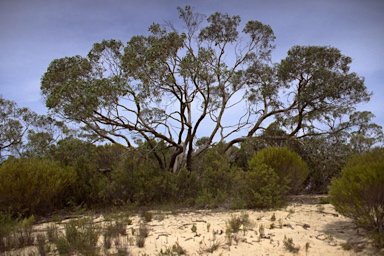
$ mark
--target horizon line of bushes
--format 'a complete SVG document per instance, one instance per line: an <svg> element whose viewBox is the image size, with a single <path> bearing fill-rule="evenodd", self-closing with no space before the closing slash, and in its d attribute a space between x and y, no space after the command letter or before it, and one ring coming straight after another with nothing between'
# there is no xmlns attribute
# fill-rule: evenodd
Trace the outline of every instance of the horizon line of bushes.
<svg viewBox="0 0 384 256"><path fill-rule="evenodd" d="M192 172L183 169L177 173L160 171L150 155L145 153L145 149L127 150L114 145L97 146L78 140L64 140L45 157L15 158L4 161L0 166L0 212L10 212L15 216L46 216L65 208L79 208L94 209L125 205L140 206L162 204L172 204L189 207L212 208L223 206L233 208L270 208L282 206L287 195L299 192L309 173L309 168L300 156L286 147L267 147L256 152L248 161L245 167L230 161L231 156L222 152L219 145L206 151L195 164Z"/></svg>
<svg viewBox="0 0 384 256"><path fill-rule="evenodd" d="M248 148L235 149L229 153L224 153L220 144L207 150L195 163L191 172L185 169L175 172L165 172L160 170L145 148L130 150L126 150L114 145L97 146L77 140L64 140L44 157L17 158L5 160L0 166L0 214L7 214L17 218L33 216L48 216L65 209L101 209L111 207L128 206L133 207L152 206L162 204L186 207L209 208L223 207L235 209L267 209L281 207L286 203L286 196L298 193L311 186L316 173L311 169L312 165L307 163L310 156L305 159L285 145L264 147L244 153ZM350 159L340 172L333 175L332 182L328 182L330 200L338 212L353 219L355 224L368 230L376 244L382 247L384 242L384 148L375 148L370 151L356 155Z"/></svg>

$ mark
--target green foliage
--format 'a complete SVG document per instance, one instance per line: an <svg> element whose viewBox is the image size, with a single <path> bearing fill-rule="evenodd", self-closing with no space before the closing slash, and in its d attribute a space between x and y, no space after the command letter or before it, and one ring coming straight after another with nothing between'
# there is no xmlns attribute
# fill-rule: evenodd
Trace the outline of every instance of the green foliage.
<svg viewBox="0 0 384 256"><path fill-rule="evenodd" d="M16 103L5 99L0 95L0 146L0 162L10 156L17 157L25 156L29 157L36 156L42 157L47 151L53 143L62 133L61 129L66 127L63 123L55 120L49 116L39 115L27 108L19 108Z"/></svg>
<svg viewBox="0 0 384 256"><path fill-rule="evenodd" d="M353 153L350 146L346 143L348 134L344 132L340 132L332 135L312 137L306 138L302 140L302 148L298 152L308 165L310 170L310 173L306 183L310 193L323 194L328 192L328 188L331 183L332 178L338 176L344 166Z"/></svg>
<svg viewBox="0 0 384 256"><path fill-rule="evenodd" d="M282 206L284 204L285 200L283 195L286 193L288 186L281 181L279 183L279 177L273 169L264 164L256 165L257 166L252 165L250 170L247 172L239 170L234 177L234 196L232 204L232 208L270 208Z"/></svg>
<svg viewBox="0 0 384 256"><path fill-rule="evenodd" d="M238 233L242 226L244 232L251 223L250 219L249 218L249 214L242 212L240 216L238 215L231 215L231 217L226 223L227 229L229 229L230 233Z"/></svg>
<svg viewBox="0 0 384 256"><path fill-rule="evenodd" d="M72 167L77 174L77 179L72 191L70 199L72 204L90 207L103 207L109 205L112 199L110 196L111 184L111 172L117 167L127 154L127 150L117 145L106 144L101 146L96 146L91 143L69 137L63 140L59 141L57 145L51 149L47 157L63 164L63 165Z"/></svg>
<svg viewBox="0 0 384 256"><path fill-rule="evenodd" d="M124 220L120 220L118 219L113 222L108 224L104 233L105 236L110 236L114 238L118 237L119 235L119 234L123 236L127 235L126 230L126 223Z"/></svg>
<svg viewBox="0 0 384 256"><path fill-rule="evenodd" d="M271 27L256 20L242 22L240 17L217 12L210 15L205 20L205 15L193 12L193 7L178 8L180 22L174 23L180 26L154 24L149 27L149 34L132 36L126 44L114 39L95 43L86 56L74 56L53 60L41 80L41 90L48 108L61 117L78 123L88 135L95 135L116 143L124 142L127 147L132 146L138 137L149 144L151 152L161 170L172 169L176 172L182 169L184 164L189 171L201 154L215 143L214 138L224 139L230 136L235 138L228 143L228 148L257 134L271 119L282 127L288 137L311 134L318 131L314 124L331 127L328 131L348 129L355 124L338 122L353 113L356 104L369 100L370 94L364 84L364 79L349 70L352 58L341 54L340 50L329 46L295 46L290 49L286 58L277 63L270 62L275 36ZM243 108L244 113L240 113L237 120L231 120L229 124L225 118L227 111L236 111ZM203 128L207 139L198 141L198 146L194 147L196 137ZM159 147L152 141L160 141L169 149L164 154L164 147ZM229 52L233 52L234 59L224 57ZM174 108L168 108L171 101ZM128 117L121 113L129 113Z"/></svg>
<svg viewBox="0 0 384 256"><path fill-rule="evenodd" d="M0 209L6 210L10 207L15 214L28 216L33 214L42 215L46 215L59 208L65 206L67 202L68 190L76 181L76 174L71 168L61 167L58 163L47 160L33 158L29 159L14 159L4 162L0 167Z"/></svg>
<svg viewBox="0 0 384 256"><path fill-rule="evenodd" d="M98 239L101 233L101 228L93 223L91 219L85 218L83 219L73 220L66 224L65 229L65 235L57 238L54 242L60 255L72 255L76 253L82 255L97 255L99 248L95 246L97 245Z"/></svg>
<svg viewBox="0 0 384 256"><path fill-rule="evenodd" d="M281 128L278 123L271 123L261 134L261 135L248 138L240 144L240 148L236 155L236 165L245 170L248 169L248 164L249 160L253 158L256 152L264 148L269 147L285 147L295 152L299 151L301 147L301 142L294 138L290 138L288 134L283 130Z"/></svg>
<svg viewBox="0 0 384 256"><path fill-rule="evenodd" d="M354 152L362 153L368 151L373 148L373 146L383 142L384 136L384 132L382 127L372 122L375 117L375 115L370 112L366 111L356 112L351 115L350 120L351 123L355 124L356 128L351 134L350 144Z"/></svg>
<svg viewBox="0 0 384 256"><path fill-rule="evenodd" d="M32 216L19 220L12 220L10 214L0 214L0 252L11 251L9 250L17 249L33 245L35 240L35 236L33 235L32 228L36 219Z"/></svg>
<svg viewBox="0 0 384 256"><path fill-rule="evenodd" d="M16 221L13 219L11 214L9 213L4 212L0 212L0 238L1 238L7 235L12 229L16 224ZM1 242L3 240L1 239L0 239Z"/></svg>
<svg viewBox="0 0 384 256"><path fill-rule="evenodd" d="M54 147L52 147L47 155L47 159L48 158L61 163L66 166L74 166L78 160L82 158L86 158L90 160L94 160L95 153L96 147L94 144L70 137L64 139L59 141Z"/></svg>
<svg viewBox="0 0 384 256"><path fill-rule="evenodd" d="M236 168L231 167L228 155L224 153L222 143L207 150L202 154L199 162L194 165L193 171L198 173L199 176L197 180L198 186L198 192L195 203L197 207L206 208L204 207L215 208L226 201L231 191L233 182L232 178L233 172L235 172Z"/></svg>
<svg viewBox="0 0 384 256"><path fill-rule="evenodd" d="M384 247L384 148L378 148L369 152L353 157L343 169L340 177L334 179L330 187L329 192L330 200L337 211L344 215L353 219L356 224L369 230L377 243L380 247Z"/></svg>
<svg viewBox="0 0 384 256"><path fill-rule="evenodd" d="M77 205L81 205L89 207L102 207L110 204L107 199L103 197L104 191L109 188L110 181L109 181L107 176L100 172L99 172L97 167L94 161L83 156L80 156L72 166L77 175L76 183L72 186L70 199L72 204Z"/></svg>
<svg viewBox="0 0 384 256"><path fill-rule="evenodd" d="M139 203L143 205L150 203L158 202L162 200L164 195L162 188L163 177L161 172L152 166L144 159L140 158L134 153L125 158L121 163L111 174L111 179L112 183L110 184L109 189L104 191L106 193L104 196L113 202L117 203L122 202Z"/></svg>
<svg viewBox="0 0 384 256"><path fill-rule="evenodd" d="M143 211L141 215L143 216L141 216L144 221L147 222L147 223L152 221L153 217L153 213L149 211Z"/></svg>
<svg viewBox="0 0 384 256"><path fill-rule="evenodd" d="M288 193L297 193L301 188L301 186L308 176L309 170L306 164L299 155L291 151L285 147L269 147L261 150L255 153L254 157L249 161L249 168L253 168L260 165L265 164L270 167L275 171L279 178L278 184L285 187L287 179L289 181L288 185L289 189Z"/></svg>

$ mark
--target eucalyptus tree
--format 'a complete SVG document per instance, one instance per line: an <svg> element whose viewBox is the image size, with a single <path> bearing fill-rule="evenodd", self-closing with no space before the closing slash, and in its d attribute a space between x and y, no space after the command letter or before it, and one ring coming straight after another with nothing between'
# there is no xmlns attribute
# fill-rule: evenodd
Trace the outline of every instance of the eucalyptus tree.
<svg viewBox="0 0 384 256"><path fill-rule="evenodd" d="M23 127L20 118L27 113L28 109L22 109L18 108L16 103L3 98L0 94L0 160L5 156L10 155L13 150L22 142L23 134L27 131Z"/></svg>
<svg viewBox="0 0 384 256"><path fill-rule="evenodd" d="M192 161L215 142L227 141L227 149L236 144L261 133L272 122L276 122L279 127L285 131L286 137L300 137L325 134L337 130L345 130L352 124L343 120L355 110L355 105L370 98L362 78L348 69L352 58L343 55L335 47L307 46L294 46L280 63L271 63L271 54L275 37L271 27L255 20L250 20L241 28L241 17L216 12L208 17L194 12L189 5L184 8L178 8L180 23L168 23L164 26L155 23L150 26L148 35L134 36L125 44L117 40L106 40L95 44L87 56L66 57L52 61L42 78L41 89L49 109L62 118L82 124L84 129L112 142L131 147L139 140L147 141L162 170L178 170L184 166L191 170ZM164 148L158 148L154 141L162 141L173 152L162 155ZM204 137L195 148L198 137Z"/></svg>
<svg viewBox="0 0 384 256"><path fill-rule="evenodd" d="M7 100L0 95L0 161L10 156L18 157L39 156L43 156L51 145L63 134L61 129L66 127L62 122L59 122L49 116L39 115L27 108L18 106L14 101Z"/></svg>

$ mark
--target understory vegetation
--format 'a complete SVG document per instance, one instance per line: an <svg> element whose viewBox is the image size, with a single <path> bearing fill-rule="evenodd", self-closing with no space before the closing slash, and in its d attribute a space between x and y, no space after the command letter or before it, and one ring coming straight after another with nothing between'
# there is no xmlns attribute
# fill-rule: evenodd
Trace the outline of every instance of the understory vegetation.
<svg viewBox="0 0 384 256"><path fill-rule="evenodd" d="M164 26L154 23L150 26L148 36L134 36L126 43L113 39L95 43L88 55L68 57L53 60L41 80L41 91L50 114L41 116L0 96L0 241L1 251L30 243L28 231L20 233L10 228L12 221L53 216L61 212L121 208L154 207L160 205L201 208L260 209L283 207L288 196L300 193L329 193L336 210L370 231L378 246L384 245L384 150L375 146L382 146L384 135L382 127L372 122L374 115L368 111L357 111L357 105L369 101L372 94L364 84L364 78L350 71L351 57L344 56L339 49L329 46L293 46L279 63L271 63L275 37L271 27L258 21L248 21L242 29L240 16L216 13L205 19L205 15L193 12L193 7L177 8L182 24L180 32L172 25ZM64 237L56 241L57 248L70 255L83 249L74 243L81 237L88 240L81 243L93 247L96 235L77 228L85 223L73 223L73 227L67 225L69 237ZM138 235L138 246L145 246L145 225ZM296 250L292 240L287 237L285 245L292 253ZM10 239L3 238L13 231ZM41 236L37 242L45 241Z"/></svg>
<svg viewBox="0 0 384 256"><path fill-rule="evenodd" d="M239 167L235 162L230 160L231 156L220 152L220 146L214 147L204 153L199 162L194 166L195 170L191 172L185 169L175 172L158 170L154 159L147 155L145 145L141 148L128 151L116 145L95 146L76 140L64 140L54 147L44 158L9 159L0 166L0 209L4 212L8 212L15 216L48 216L62 209L97 209L124 206L148 206L160 204L172 204L186 207L211 208L222 206L233 208L268 208L279 207L283 205L288 194L292 194L291 176L284 177L281 173L290 172L294 165L296 174L304 178L294 184L296 193L301 188L308 174L303 161L299 155L285 148L272 147L267 150L273 152L274 156L281 160L278 169L256 154L250 159L246 169Z"/></svg>
<svg viewBox="0 0 384 256"><path fill-rule="evenodd" d="M358 227L365 228L379 247L384 247L384 149L380 148L354 157L350 159L342 171L340 177L334 179L330 187L329 193L331 202L337 211L346 216L354 220Z"/></svg>
<svg viewBox="0 0 384 256"><path fill-rule="evenodd" d="M38 218L52 216L63 211L95 210L113 208L117 209L121 208L155 207L159 205L171 205L175 207L211 208L222 207L236 209L270 209L284 206L287 196L299 193L310 193L311 182L314 178L309 170L311 163L307 164L299 154L285 146L268 146L254 152L244 166L243 149L233 148L230 154L221 152L222 145L217 145L206 151L194 166L194 172L183 169L176 173L157 169L156 161L149 155L145 144L134 150L127 150L116 145L105 145L97 146L75 139L66 139L57 144L43 157L12 159L3 162L0 167L0 185L2 221L1 235L9 233L9 225L14 219L34 217ZM377 148L369 152L355 155L332 181L329 191L331 202L340 213L353 219L359 227L367 228L379 247L383 246L384 201L383 170L384 149ZM21 235L20 241L1 245L4 251L11 246L17 247L16 243L28 243L27 233ZM73 250L62 241L63 250Z"/></svg>

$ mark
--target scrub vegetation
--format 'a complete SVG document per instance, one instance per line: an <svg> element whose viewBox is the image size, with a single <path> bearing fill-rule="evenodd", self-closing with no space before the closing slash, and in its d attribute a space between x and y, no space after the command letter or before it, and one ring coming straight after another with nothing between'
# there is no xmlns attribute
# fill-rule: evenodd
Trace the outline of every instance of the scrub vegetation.
<svg viewBox="0 0 384 256"><path fill-rule="evenodd" d="M367 91L363 78L350 71L351 58L341 54L341 50L328 46L293 46L279 63L271 63L271 54L275 37L271 27L258 21L249 21L240 29L241 17L215 13L207 18L188 7L177 9L184 26L180 32L171 23L164 27L154 23L150 28L148 36L135 36L125 45L119 40L108 40L95 44L87 56L66 57L52 61L41 81L41 89L50 114L41 116L0 97L0 253L27 245L36 239L42 255L46 237L30 238L28 228L32 218L52 217L61 212L108 209L147 209L160 206L205 208L260 209L283 207L288 196L300 193L327 193L330 185L330 201L340 213L351 218L360 226L369 230L379 247L383 247L384 199L383 128L372 122L374 115L367 111L356 111L357 104L369 101L371 93ZM47 238L64 254L78 253L93 247L103 229L97 226L87 229L93 222L69 222L64 236ZM135 236L138 247L144 246L148 230L146 225L152 218L151 212L145 211L145 222ZM237 223L246 228L245 220L234 218L228 223L232 233L237 231ZM105 247L119 234L112 232L118 222L105 233ZM288 237L284 244L290 252L299 251ZM213 251L220 242L216 242L201 251Z"/></svg>

